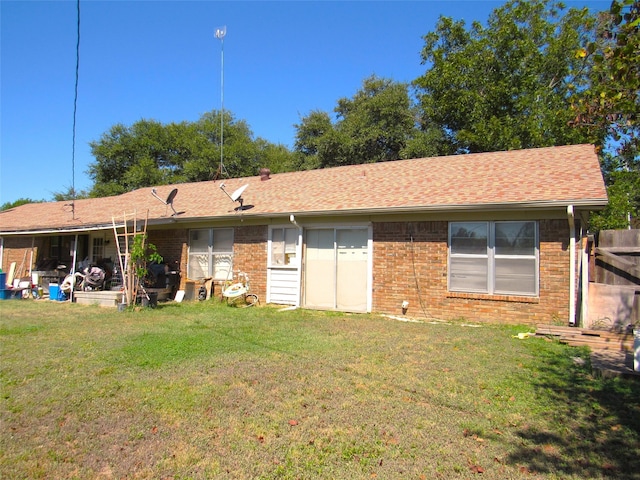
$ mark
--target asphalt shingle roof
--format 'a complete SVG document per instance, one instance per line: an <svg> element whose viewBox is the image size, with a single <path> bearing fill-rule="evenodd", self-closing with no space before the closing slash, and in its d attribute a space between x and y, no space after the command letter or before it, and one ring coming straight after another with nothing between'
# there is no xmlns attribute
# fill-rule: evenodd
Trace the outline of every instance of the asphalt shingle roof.
<svg viewBox="0 0 640 480"><path fill-rule="evenodd" d="M248 185L242 196L246 208L242 213L245 217L264 216L349 213L426 211L456 208L483 208L575 205L587 208L600 208L607 204L607 195L595 149L591 144L424 158L296 172L272 174L269 180L254 177L162 186L157 187L157 194L164 199L174 187L179 189L173 204L181 221L233 217L237 206L219 187L224 182L226 192L231 193L244 184ZM76 200L73 213L69 202L52 202L23 205L0 213L0 233L87 228L112 224L112 219L121 220L124 214L136 211L142 218L147 210L150 223L170 220L173 210L152 196L152 188L142 188L119 196Z"/></svg>

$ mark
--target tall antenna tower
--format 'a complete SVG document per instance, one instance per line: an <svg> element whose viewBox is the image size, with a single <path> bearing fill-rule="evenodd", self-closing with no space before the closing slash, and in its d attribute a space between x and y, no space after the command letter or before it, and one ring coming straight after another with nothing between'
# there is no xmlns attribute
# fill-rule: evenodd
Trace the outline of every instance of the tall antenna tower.
<svg viewBox="0 0 640 480"><path fill-rule="evenodd" d="M224 38L226 35L226 25L216 29L215 33L215 37L221 41L221 101L220 124L220 165L216 176L228 175L223 162L224 134Z"/></svg>

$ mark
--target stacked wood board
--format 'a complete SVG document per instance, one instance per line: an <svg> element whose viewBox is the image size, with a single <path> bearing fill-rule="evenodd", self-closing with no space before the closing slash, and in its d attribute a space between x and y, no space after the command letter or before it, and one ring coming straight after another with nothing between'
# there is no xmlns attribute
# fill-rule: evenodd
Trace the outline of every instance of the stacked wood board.
<svg viewBox="0 0 640 480"><path fill-rule="evenodd" d="M624 352L632 352L634 339L632 332L624 333L613 332L611 331L552 325L536 325L536 336L551 336L558 337L560 342L573 346L587 346L594 350L604 350Z"/></svg>

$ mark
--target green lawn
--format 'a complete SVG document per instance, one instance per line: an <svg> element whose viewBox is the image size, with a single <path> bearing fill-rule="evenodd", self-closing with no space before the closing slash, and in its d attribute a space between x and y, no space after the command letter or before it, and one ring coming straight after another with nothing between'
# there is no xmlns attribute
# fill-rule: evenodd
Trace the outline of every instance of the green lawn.
<svg viewBox="0 0 640 480"><path fill-rule="evenodd" d="M0 302L1 395L0 412L0 479L212 479L424 479L443 478L640 479L640 381L595 378L591 375L588 351L540 338L517 339L512 337L528 327L403 322L375 315L350 315L266 307L241 309L210 302L159 305L156 309L125 311L49 301L15 300Z"/></svg>

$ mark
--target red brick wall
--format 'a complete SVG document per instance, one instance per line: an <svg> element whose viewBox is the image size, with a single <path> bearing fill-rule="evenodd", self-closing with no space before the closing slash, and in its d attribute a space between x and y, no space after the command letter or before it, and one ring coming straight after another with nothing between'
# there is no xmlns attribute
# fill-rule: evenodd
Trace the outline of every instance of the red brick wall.
<svg viewBox="0 0 640 480"><path fill-rule="evenodd" d="M441 316L441 304L446 295L447 283L447 222L443 221L415 222L411 223L397 222L373 223L373 311L395 314L402 314L401 306L403 301L409 301L408 316L424 317L422 304L430 317Z"/></svg>
<svg viewBox="0 0 640 480"><path fill-rule="evenodd" d="M183 275L186 274L187 268L188 236L188 231L185 229L172 229L170 230L154 230L148 232L148 242L156 246L158 252L163 258L164 262L170 266L170 268L179 270Z"/></svg>
<svg viewBox="0 0 640 480"><path fill-rule="evenodd" d="M569 268L569 227L565 219L539 221L540 247L540 296L534 298L496 295L462 294L447 291L447 249L448 221L410 222L379 222L373 224L373 310L377 312L402 315L402 301L409 301L407 316L417 318L435 318L442 319L463 318L471 321L511 323L544 323L568 320ZM266 296L268 226L235 226L234 249L234 272L243 271L249 275L252 289L264 303ZM178 262L181 275L181 289L185 284L187 268L188 234L187 229L149 230L149 240L169 264ZM3 271L7 271L12 261L19 267L26 257L24 271L28 272L32 237L6 237L4 241ZM35 239L34 260L41 239Z"/></svg>
<svg viewBox="0 0 640 480"><path fill-rule="evenodd" d="M35 267L38 255L38 251L43 241L42 237L9 237L5 237L3 241L3 255L1 268L3 272L8 274L12 262L16 262L15 278L24 277L28 276L29 272Z"/></svg>
<svg viewBox="0 0 640 480"><path fill-rule="evenodd" d="M268 226L264 225L258 226L246 226L236 227L234 233L234 274L240 271L248 274L250 281L250 288L251 292L257 295L263 304L266 300L267 266L267 254Z"/></svg>
<svg viewBox="0 0 640 480"><path fill-rule="evenodd" d="M408 301L410 305L405 315L416 318L428 318L447 319L462 318L472 321L507 323L546 323L559 319L566 320L568 316L569 267L568 244L569 227L566 220L544 220L539 222L540 232L540 296L535 298L516 296L451 293L447 291L447 247L448 225L447 221L406 223L402 222L374 223L373 228L374 252L373 277L373 311L402 315L402 301Z"/></svg>

